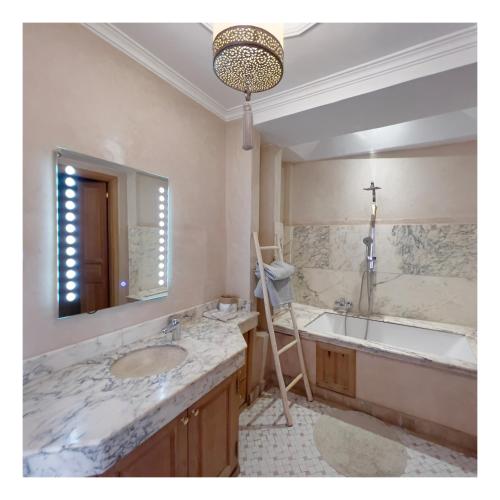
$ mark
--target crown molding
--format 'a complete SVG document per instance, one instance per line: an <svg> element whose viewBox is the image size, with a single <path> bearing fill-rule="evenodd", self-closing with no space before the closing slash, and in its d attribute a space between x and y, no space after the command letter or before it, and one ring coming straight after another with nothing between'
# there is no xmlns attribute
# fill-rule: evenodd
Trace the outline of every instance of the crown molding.
<svg viewBox="0 0 500 500"><path fill-rule="evenodd" d="M257 124L300 112L394 85L477 62L477 28L474 26L413 46L403 50L295 87L291 89L253 100L254 123ZM226 108L110 23L85 23L85 27L148 69L180 91L225 121L230 121L242 117L242 106Z"/></svg>
<svg viewBox="0 0 500 500"><path fill-rule="evenodd" d="M477 62L477 28L474 26L439 37L394 53L310 82L282 92L274 93L267 97L253 100L254 124L261 123L328 104L404 82ZM230 121L242 116L241 105L226 110L225 119Z"/></svg>
<svg viewBox="0 0 500 500"><path fill-rule="evenodd" d="M318 23L284 23L284 39L300 36ZM199 23L212 33L213 31L213 23Z"/></svg>
<svg viewBox="0 0 500 500"><path fill-rule="evenodd" d="M210 111L223 120L227 121L226 117L227 109L203 91L143 47L110 23L82 23L85 27L142 65L205 108Z"/></svg>

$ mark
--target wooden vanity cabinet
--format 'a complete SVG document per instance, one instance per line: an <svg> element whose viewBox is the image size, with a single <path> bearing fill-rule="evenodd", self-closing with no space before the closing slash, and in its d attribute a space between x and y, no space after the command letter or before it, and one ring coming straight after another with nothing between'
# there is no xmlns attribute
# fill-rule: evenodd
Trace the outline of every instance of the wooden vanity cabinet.
<svg viewBox="0 0 500 500"><path fill-rule="evenodd" d="M188 475L198 477L230 476L238 465L238 436L239 414L239 395L237 389L237 374L235 374L202 398L188 410L189 421L188 426Z"/></svg>
<svg viewBox="0 0 500 500"><path fill-rule="evenodd" d="M102 475L106 477L183 477L188 475L188 440L187 411L183 413L152 436Z"/></svg>
<svg viewBox="0 0 500 500"><path fill-rule="evenodd" d="M238 440L239 396L237 389L237 372L213 389L196 403L122 459L101 476L108 477L179 477L194 476L203 477L226 476L234 475L238 469Z"/></svg>

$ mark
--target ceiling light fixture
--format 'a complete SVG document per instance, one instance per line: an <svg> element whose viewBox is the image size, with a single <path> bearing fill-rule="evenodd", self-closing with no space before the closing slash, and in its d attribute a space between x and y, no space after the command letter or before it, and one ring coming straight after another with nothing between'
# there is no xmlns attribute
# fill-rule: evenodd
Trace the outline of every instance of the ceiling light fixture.
<svg viewBox="0 0 500 500"><path fill-rule="evenodd" d="M284 55L283 44L283 24L246 25L214 24L213 29L213 67L216 75L226 85L245 94L246 101L244 105L243 130L243 150L249 150L253 149L253 120L250 102L251 94L268 90L276 86L282 80Z"/></svg>

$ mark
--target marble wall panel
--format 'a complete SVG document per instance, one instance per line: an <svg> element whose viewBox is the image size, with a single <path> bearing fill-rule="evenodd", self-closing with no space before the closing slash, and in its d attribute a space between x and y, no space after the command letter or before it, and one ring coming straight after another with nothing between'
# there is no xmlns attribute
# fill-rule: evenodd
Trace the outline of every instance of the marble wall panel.
<svg viewBox="0 0 500 500"><path fill-rule="evenodd" d="M376 277L377 284L373 293L373 313L399 317L412 318L470 326L474 327L476 323L476 281L464 278L424 276L377 272ZM345 297L353 302L353 311L366 313L366 287L362 292L361 303L359 303L362 272L338 271L309 268L298 269L293 281L296 302L324 308L332 308L336 298Z"/></svg>
<svg viewBox="0 0 500 500"><path fill-rule="evenodd" d="M374 294L373 313L475 326L476 320L476 224L378 224L376 229L377 283ZM293 280L296 301L320 307L331 308L336 298L343 297L353 301L355 311L358 307L362 273L365 269L365 248L362 241L369 231L368 225L310 225L285 227L284 248L284 257L298 268ZM366 309L366 290L362 291L361 309Z"/></svg>
<svg viewBox="0 0 500 500"><path fill-rule="evenodd" d="M128 231L129 235L129 295L136 295L141 291L153 289L158 287L158 229L155 227L139 226L130 226Z"/></svg>
<svg viewBox="0 0 500 500"><path fill-rule="evenodd" d="M398 249L401 259L400 267L402 272L406 274L420 274L434 276L449 276L475 278L476 273L477 248L476 243L477 237L475 224L416 224L412 225L394 225L392 229L392 245Z"/></svg>
<svg viewBox="0 0 500 500"><path fill-rule="evenodd" d="M459 277L448 277L410 274L401 274L377 273L376 282L381 283L374 288L373 312L379 314L456 324L475 327L477 318L476 280Z"/></svg>
<svg viewBox="0 0 500 500"><path fill-rule="evenodd" d="M295 226L293 232L293 238L291 247L292 255L292 260L295 266L300 267L308 267L328 269L330 264L330 229L328 225L321 226L307 225Z"/></svg>

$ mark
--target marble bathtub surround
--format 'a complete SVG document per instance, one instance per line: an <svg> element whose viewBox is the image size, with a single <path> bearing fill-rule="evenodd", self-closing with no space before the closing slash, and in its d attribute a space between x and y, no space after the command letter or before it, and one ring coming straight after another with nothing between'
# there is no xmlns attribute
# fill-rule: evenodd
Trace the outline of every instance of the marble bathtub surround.
<svg viewBox="0 0 500 500"><path fill-rule="evenodd" d="M393 225L391 232L390 244L398 249L398 254L401 258L399 265L400 270L405 274L414 274L475 279L477 275L476 267L477 257L477 229L475 224L416 224L414 225Z"/></svg>
<svg viewBox="0 0 500 500"><path fill-rule="evenodd" d="M382 272L449 277L462 277L472 279L476 279L476 270L477 250L476 245L477 233L475 224L377 224L377 269ZM298 267L351 271L363 270L365 253L362 240L368 233L369 225L351 225L318 225L290 226L287 232L292 238L290 243L292 263Z"/></svg>
<svg viewBox="0 0 500 500"><path fill-rule="evenodd" d="M373 311L379 314L476 326L476 263L477 257L475 224L382 224L377 224L377 239L376 243L377 265L376 286L374 292ZM353 301L354 309L363 311L366 307L366 296L358 308L361 277L365 267L365 250L361 240L368 234L368 224L351 224L347 225L299 225L284 227L284 257L297 267L297 272L293 279L297 302L330 309L337 298L344 296Z"/></svg>
<svg viewBox="0 0 500 500"><path fill-rule="evenodd" d="M297 325L302 338L327 343L331 342L345 347L352 348L362 351L425 366L448 370L472 377L477 377L477 364L452 359L435 355L424 354L366 340L338 335L325 335L316 332L306 326L325 312L332 312L331 308L320 308L299 303L293 304L297 320ZM369 319L391 323L395 323L441 331L467 336L470 345L474 353L477 353L475 329L466 326L432 322L421 320L380 315L371 315ZM273 321L276 331L292 334L293 327L288 314L282 312L277 314ZM367 319L364 315L354 313L349 316Z"/></svg>
<svg viewBox="0 0 500 500"><path fill-rule="evenodd" d="M292 251L292 262L297 267L330 268L330 231L329 226L320 226L308 225L306 226L295 226L293 230L293 241L291 245Z"/></svg>
<svg viewBox="0 0 500 500"><path fill-rule="evenodd" d="M251 321L256 322L257 313L241 311L233 321L225 323L200 317L197 309L181 315L182 339L173 343L187 351L187 357L182 363L166 373L140 378L118 379L111 374L110 368L114 362L129 352L152 346L167 345L166 337L158 333L159 319L131 328L108 336L100 345L106 345L105 352L96 353L90 346L83 346L80 353L75 345L70 357L63 358L59 355L47 356L43 363L32 364L24 385L24 449L23 458L24 476L86 476L100 474L161 428L244 364L246 346L239 325Z"/></svg>

